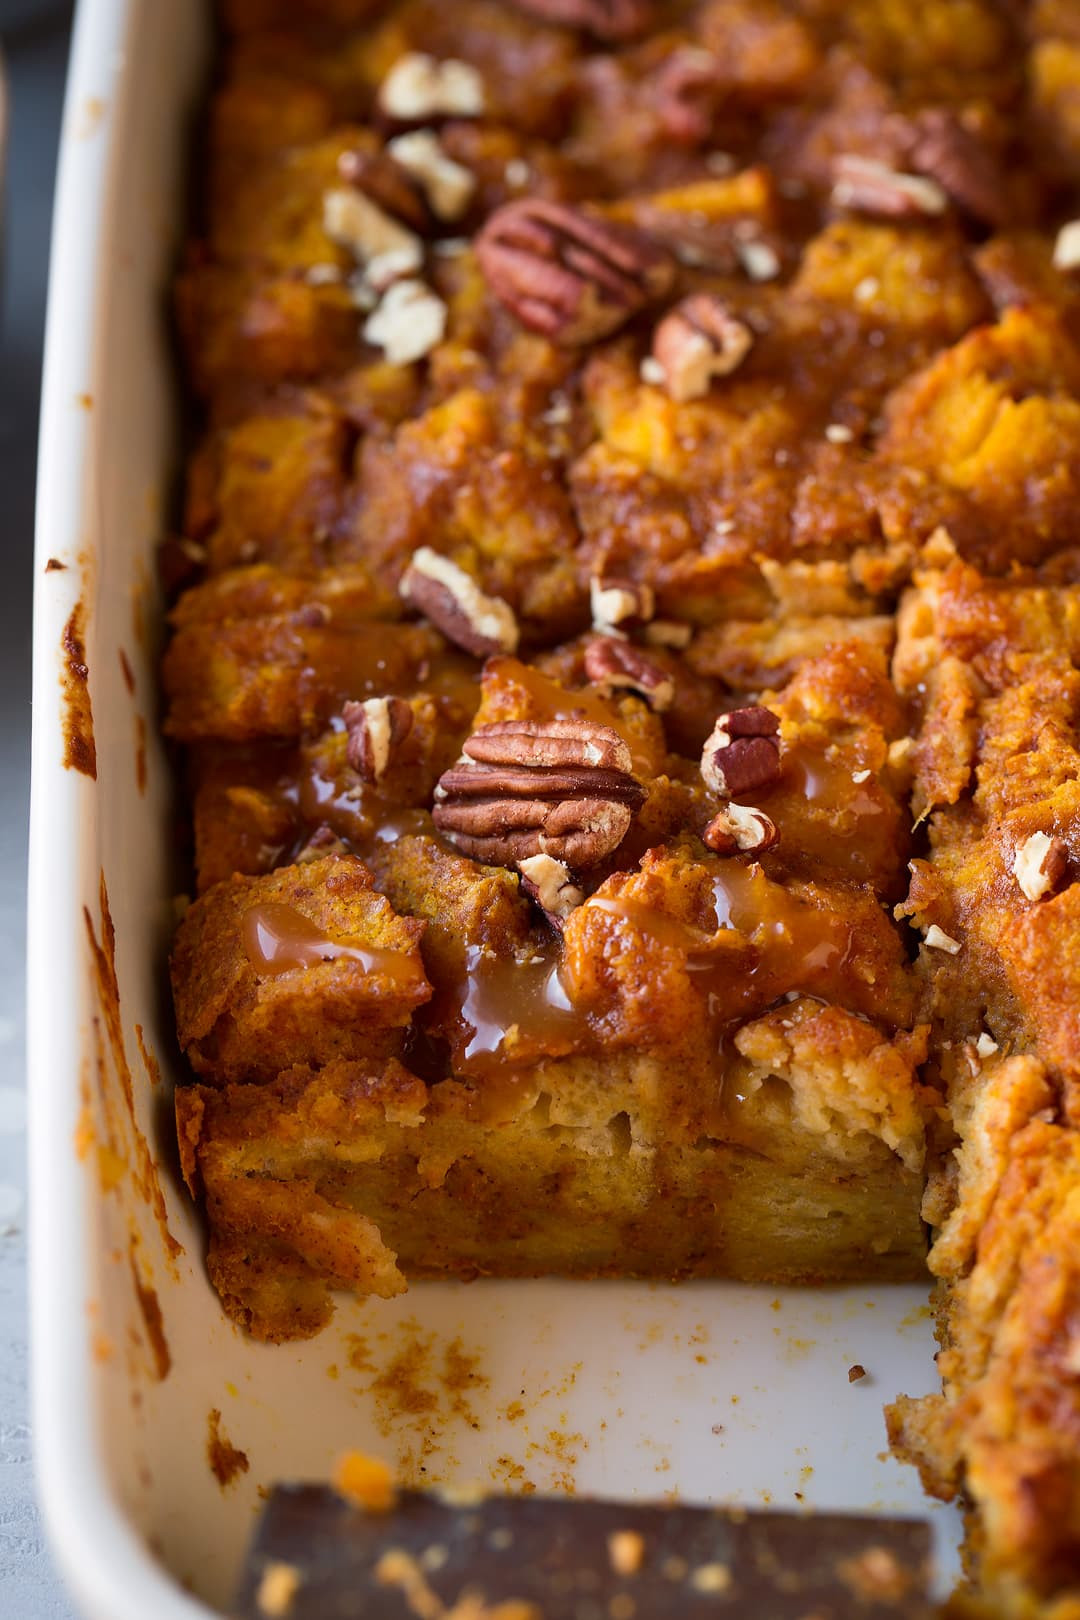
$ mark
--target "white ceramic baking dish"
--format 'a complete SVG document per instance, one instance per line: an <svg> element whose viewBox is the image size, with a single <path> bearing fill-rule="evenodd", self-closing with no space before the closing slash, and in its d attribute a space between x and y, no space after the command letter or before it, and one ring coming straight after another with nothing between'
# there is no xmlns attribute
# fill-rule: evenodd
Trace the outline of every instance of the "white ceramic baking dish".
<svg viewBox="0 0 1080 1620"><path fill-rule="evenodd" d="M171 869L170 781L154 732L157 609L152 560L179 460L166 294L183 212L185 155L208 63L209 24L196 0L81 0L62 144L51 276L39 488L29 960L35 1418L41 1498L57 1555L82 1613L100 1620L193 1620L227 1604L263 1485L279 1477L323 1477L346 1445L383 1453L417 1481L474 1480L519 1487L856 1509L926 1512L914 1474L884 1458L882 1400L935 1387L931 1331L922 1288L771 1291L734 1286L537 1283L415 1286L401 1302L342 1303L333 1327L308 1345L272 1349L248 1343L223 1317L203 1274L200 1230L176 1178L167 1089L176 1064L162 970L179 876ZM81 603L97 759L97 781L63 763L73 681L63 637ZM101 878L114 923L118 1007L110 990ZM953 1513L937 1510L943 1548L956 1540ZM219 1432L217 1480L208 1460L212 1412ZM161 1213L183 1252L170 1253ZM853 1362L868 1376L849 1384Z"/></svg>

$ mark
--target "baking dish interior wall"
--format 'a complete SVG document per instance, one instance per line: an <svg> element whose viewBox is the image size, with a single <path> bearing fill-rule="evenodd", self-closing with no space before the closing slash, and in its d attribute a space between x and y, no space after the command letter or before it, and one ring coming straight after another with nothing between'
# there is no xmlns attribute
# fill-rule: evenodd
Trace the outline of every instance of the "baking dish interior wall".
<svg viewBox="0 0 1080 1620"><path fill-rule="evenodd" d="M64 139L108 142L107 182L96 242L86 242L86 273L95 275L94 345L83 408L90 427L78 554L98 772L81 838L80 900L85 907L86 1023L82 1079L84 1114L77 1142L55 1147L82 1156L94 1252L86 1318L96 1381L96 1421L107 1484L134 1528L177 1578L214 1603L226 1602L254 1508L254 1475L224 1495L207 1462L208 1412L226 1403L225 1384L246 1385L245 1348L225 1326L202 1269L202 1236L175 1172L170 1091L178 1070L162 974L178 885L172 771L157 737L157 665L162 631L154 558L176 490L184 434L169 318L170 290L187 214L192 144L207 87L212 45L209 6L193 0L85 0L80 25L93 30L95 14L124 3L124 44L110 100L69 106Z"/></svg>

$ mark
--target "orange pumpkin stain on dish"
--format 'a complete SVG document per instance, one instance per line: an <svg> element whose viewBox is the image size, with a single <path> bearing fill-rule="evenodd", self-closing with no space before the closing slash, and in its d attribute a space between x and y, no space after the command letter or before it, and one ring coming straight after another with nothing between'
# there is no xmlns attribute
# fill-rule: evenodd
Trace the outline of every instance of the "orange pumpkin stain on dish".
<svg viewBox="0 0 1080 1620"><path fill-rule="evenodd" d="M97 1331L92 1335L91 1344L92 1355L97 1363L103 1364L112 1360L115 1354L115 1343L108 1335L101 1331Z"/></svg>
<svg viewBox="0 0 1080 1620"><path fill-rule="evenodd" d="M81 601L73 608L64 628L61 644L62 659L61 682L64 697L63 734L63 763L65 768L77 770L93 780L97 780L97 762L85 645L85 606Z"/></svg>
<svg viewBox="0 0 1080 1620"><path fill-rule="evenodd" d="M222 1415L219 1409L213 1407L208 1414L207 1456L210 1468L222 1489L227 1489L239 1475L249 1471L250 1463L246 1453L232 1444L221 1426Z"/></svg>
<svg viewBox="0 0 1080 1620"><path fill-rule="evenodd" d="M96 1142L92 1105L92 1096L85 1070L80 1082L80 1109L74 1135L74 1141L76 1156L80 1163L85 1163Z"/></svg>

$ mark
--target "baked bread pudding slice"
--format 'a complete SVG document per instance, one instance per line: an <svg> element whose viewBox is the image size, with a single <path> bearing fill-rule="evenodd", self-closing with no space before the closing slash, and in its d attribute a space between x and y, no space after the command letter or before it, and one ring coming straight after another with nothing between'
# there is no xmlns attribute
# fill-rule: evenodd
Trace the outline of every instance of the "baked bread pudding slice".
<svg viewBox="0 0 1080 1620"><path fill-rule="evenodd" d="M895 705L881 663L853 642L815 661L768 705L737 709L716 722L697 772L666 751L657 718L640 698L569 688L509 658L491 658L460 762L443 771L430 812L414 808L415 831L381 820L372 763L375 708L352 716L329 820L298 863L210 885L183 919L172 959L179 1037L202 1082L177 1094L186 1175L214 1212L211 1269L229 1306L255 1332L275 1339L315 1328L330 1310L326 1285L393 1293L412 1275L725 1275L772 1281L919 1276L925 1260L920 1202L926 1117L933 1100L916 1079L926 1046L902 941L881 900L901 890L904 822L888 760ZM330 1270L318 1256L340 1228L341 1259ZM727 791L756 779L755 805L739 805ZM272 1202L280 1209L272 1233L262 1223Z"/></svg>
<svg viewBox="0 0 1080 1620"><path fill-rule="evenodd" d="M192 1072L175 1096L184 1175L207 1214L210 1274L229 1313L256 1336L279 1341L319 1331L339 1290L390 1297L421 1276L722 1276L779 1283L936 1277L944 1395L892 1408L893 1440L935 1490L969 1507L971 1572L996 1615L1069 1614L1080 1601L1080 1409L1075 1272L1080 804L1080 30L1065 0L453 0L222 0L222 68L209 105L200 216L176 283L178 326L198 417L177 534L162 549L172 633L163 664L166 733L181 752L191 815L193 890L171 957L178 1035Z"/></svg>

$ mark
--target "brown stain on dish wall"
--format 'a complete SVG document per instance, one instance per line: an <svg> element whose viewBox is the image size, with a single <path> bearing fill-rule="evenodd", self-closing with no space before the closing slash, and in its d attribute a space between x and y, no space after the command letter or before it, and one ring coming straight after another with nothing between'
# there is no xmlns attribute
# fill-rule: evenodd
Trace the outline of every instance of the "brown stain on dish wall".
<svg viewBox="0 0 1080 1620"><path fill-rule="evenodd" d="M66 768L75 769L96 781L97 763L85 646L85 606L80 602L73 608L65 626L61 642L62 660L61 681L64 697L63 737L64 745L63 762Z"/></svg>
<svg viewBox="0 0 1080 1620"><path fill-rule="evenodd" d="M144 717L137 713L135 717L135 773L137 788L140 796L144 796L146 791L148 776L147 765L147 738L146 723Z"/></svg>
<svg viewBox="0 0 1080 1620"><path fill-rule="evenodd" d="M141 796L145 795L148 777L147 764L147 726L145 718L141 713L136 712L134 719L135 737L135 775L137 787ZM117 650L122 676L129 695L136 697L136 677L130 659L122 647Z"/></svg>
<svg viewBox="0 0 1080 1620"><path fill-rule="evenodd" d="M172 1359L164 1328L164 1322L159 1300L155 1288L141 1275L137 1254L137 1245L133 1239L129 1248L129 1258L135 1293L154 1367L155 1375L158 1381L163 1381L171 1371Z"/></svg>
<svg viewBox="0 0 1080 1620"><path fill-rule="evenodd" d="M103 872L100 878L101 935L99 941L89 909L84 908L84 919L94 963L99 1006L123 1103L130 1146L127 1156L134 1187L157 1223L166 1257L170 1264L184 1249L169 1229L166 1205L159 1178L158 1167L137 1119L133 1081L125 1044L115 957L116 939ZM99 1064L99 1087L111 1148L120 1151L115 1111L111 1108L104 1065Z"/></svg>
<svg viewBox="0 0 1080 1620"><path fill-rule="evenodd" d="M134 1026L135 1036L141 1059L150 1081L151 1087L155 1089L162 1084L162 1076L160 1066L156 1057L147 1045L142 1024L136 1023Z"/></svg>
<svg viewBox="0 0 1080 1620"><path fill-rule="evenodd" d="M250 1465L247 1454L232 1444L221 1427L222 1414L218 1408L212 1408L208 1414L207 1456L210 1468L222 1489L227 1489L239 1475L249 1471Z"/></svg>
<svg viewBox="0 0 1080 1620"><path fill-rule="evenodd" d="M68 565L56 558L49 558L46 563L45 568L45 573L56 571L66 571Z"/></svg>

